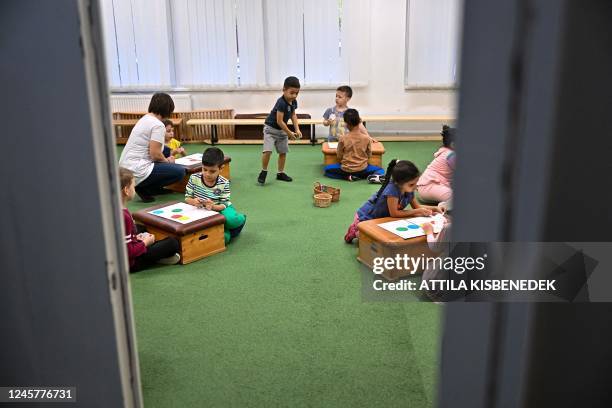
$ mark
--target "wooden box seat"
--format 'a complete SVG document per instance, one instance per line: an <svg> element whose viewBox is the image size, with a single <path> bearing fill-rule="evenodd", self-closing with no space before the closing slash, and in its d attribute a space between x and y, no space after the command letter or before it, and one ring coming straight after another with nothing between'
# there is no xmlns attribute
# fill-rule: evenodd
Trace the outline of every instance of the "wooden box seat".
<svg viewBox="0 0 612 408"><path fill-rule="evenodd" d="M394 258L398 254L402 256L406 254L411 257L435 256L430 250L427 241L426 236L422 236L409 239L404 239L378 226L380 224L397 220L396 218L387 217L360 222L358 225L359 231L359 243L358 260L370 268L374 267L374 259L378 257L389 258ZM412 274L410 270L407 270L403 269L390 269L383 272L382 276L388 280L393 281ZM420 269L413 272L416 274L424 271Z"/></svg>
<svg viewBox="0 0 612 408"><path fill-rule="evenodd" d="M155 235L156 242L169 236L176 238L179 242L180 246L181 264L187 264L211 255L221 252L225 250L224 231L225 218L222 214L217 214L210 217L184 224L170 220L148 213L150 211L168 206L176 203L180 201L171 201L138 211L133 214L133 218L140 224L144 225L148 232Z"/></svg>
<svg viewBox="0 0 612 408"><path fill-rule="evenodd" d="M384 146L382 142L378 142L376 143L372 143L372 155L368 162L369 164L384 168L382 164L383 162L383 156L385 152ZM322 145L322 151L324 158L324 165L326 166L330 164L338 163L336 152L338 150L334 148L330 148L328 142L324 142Z"/></svg>

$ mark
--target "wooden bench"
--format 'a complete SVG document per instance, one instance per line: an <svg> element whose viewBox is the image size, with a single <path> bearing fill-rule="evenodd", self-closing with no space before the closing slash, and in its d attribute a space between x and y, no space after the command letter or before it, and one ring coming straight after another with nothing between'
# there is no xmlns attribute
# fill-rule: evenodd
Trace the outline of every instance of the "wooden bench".
<svg viewBox="0 0 612 408"><path fill-rule="evenodd" d="M262 126L266 118L254 118L252 119L190 119L186 122L187 126L193 127L198 126L211 126L211 136L210 143L214 144L219 141L217 128L225 126L252 125ZM447 115L362 115L361 118L365 126L368 122L439 122L440 124L447 123L455 119ZM316 125L323 124L323 118L316 118L314 119L299 119L300 126L305 125L311 126L310 141L313 146L316 142L316 135L315 131Z"/></svg>
<svg viewBox="0 0 612 408"><path fill-rule="evenodd" d="M132 119L113 119L112 124L115 132L117 143L126 143L128 138L120 135L128 134L140 119L130 118ZM168 118L173 124L175 133L174 138L180 140L181 133L180 133L183 120L182 118ZM121 128L126 128L126 131L121 131Z"/></svg>
<svg viewBox="0 0 612 408"><path fill-rule="evenodd" d="M181 264L187 264L223 251L225 251L224 230L225 218L222 214L217 214L210 217L194 221L188 224L183 224L148 213L150 211L171 205L179 201L172 201L141 210L134 213L133 217L135 221L145 226L146 230L155 236L156 241L163 239L170 236L176 238L179 242L180 246Z"/></svg>
<svg viewBox="0 0 612 408"><path fill-rule="evenodd" d="M385 152L384 146L382 142L378 142L376 143L372 143L372 155L368 162L369 164L384 168L383 163L383 156ZM322 152L324 157L323 161L325 166L331 164L338 163L336 152L336 148L330 148L328 142L324 142L322 145Z"/></svg>

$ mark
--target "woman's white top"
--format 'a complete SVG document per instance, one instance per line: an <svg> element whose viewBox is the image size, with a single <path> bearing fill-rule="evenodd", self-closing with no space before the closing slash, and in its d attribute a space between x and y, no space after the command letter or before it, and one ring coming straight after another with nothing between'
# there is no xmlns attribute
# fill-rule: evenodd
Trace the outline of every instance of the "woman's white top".
<svg viewBox="0 0 612 408"><path fill-rule="evenodd" d="M119 160L119 166L126 168L134 173L135 183L137 185L148 177L151 173L154 167L154 163L149 153L149 142L152 140L159 142L163 146L165 139L165 128L162 122L152 115L148 114L142 117L136 124L132 130Z"/></svg>

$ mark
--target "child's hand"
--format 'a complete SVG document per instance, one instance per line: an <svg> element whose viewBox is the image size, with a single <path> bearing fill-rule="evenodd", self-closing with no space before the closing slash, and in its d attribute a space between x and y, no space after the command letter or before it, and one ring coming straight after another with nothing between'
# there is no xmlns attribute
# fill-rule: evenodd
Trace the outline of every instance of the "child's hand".
<svg viewBox="0 0 612 408"><path fill-rule="evenodd" d="M186 152L184 148L183 147L179 147L177 150L178 154L185 155L186 155Z"/></svg>
<svg viewBox="0 0 612 408"><path fill-rule="evenodd" d="M170 163L174 163L175 161L174 157L172 155L168 157L167 160Z"/></svg>
<svg viewBox="0 0 612 408"><path fill-rule="evenodd" d="M426 235L434 234L433 233L433 227L431 223L427 222L428 223L424 223L421 227L424 231Z"/></svg>
<svg viewBox="0 0 612 408"><path fill-rule="evenodd" d="M437 207L441 213L445 214L448 210L448 203L446 202L440 202L437 206Z"/></svg>
<svg viewBox="0 0 612 408"><path fill-rule="evenodd" d="M137 235L137 239L142 240L145 245L145 246L149 247L151 245L155 242L155 236L146 232Z"/></svg>
<svg viewBox="0 0 612 408"><path fill-rule="evenodd" d="M414 215L417 216L431 216L432 214L432 210L428 208L424 207L420 207L414 210Z"/></svg>
<svg viewBox="0 0 612 408"><path fill-rule="evenodd" d="M209 200L204 200L203 203L205 208L210 211L213 207L214 206L214 202L212 200L208 199Z"/></svg>

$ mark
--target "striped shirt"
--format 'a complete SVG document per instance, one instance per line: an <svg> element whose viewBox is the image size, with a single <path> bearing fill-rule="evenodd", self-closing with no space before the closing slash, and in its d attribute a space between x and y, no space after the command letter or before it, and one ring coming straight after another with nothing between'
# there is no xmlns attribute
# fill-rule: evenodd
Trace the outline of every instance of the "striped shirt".
<svg viewBox="0 0 612 408"><path fill-rule="evenodd" d="M230 181L219 175L214 186L213 187L209 187L204 184L201 173L196 173L191 175L187 184L185 192L185 198L192 198L209 199L213 201L215 205L223 204L227 207L231 205L230 198Z"/></svg>

